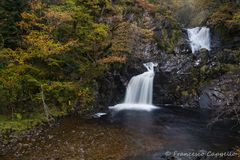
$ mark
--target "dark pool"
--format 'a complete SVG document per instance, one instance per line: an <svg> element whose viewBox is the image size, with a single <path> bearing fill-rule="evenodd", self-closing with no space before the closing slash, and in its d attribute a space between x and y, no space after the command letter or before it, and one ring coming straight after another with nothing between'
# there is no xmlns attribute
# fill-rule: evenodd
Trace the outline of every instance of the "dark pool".
<svg viewBox="0 0 240 160"><path fill-rule="evenodd" d="M33 140L31 138L22 142L24 146L9 155L2 157L2 159L41 159L98 160L149 160L174 159L173 153L204 153L205 155L210 151L214 153L225 152L232 152L236 146L240 145L239 132L231 128L227 127L229 125L213 126L208 126L209 121L207 112L199 112L173 108L161 108L151 112L139 111L131 111L111 112L100 118L93 118L83 119L79 117L69 117L64 119L58 126L47 131ZM182 159L196 159L195 156L177 155ZM225 159L237 159L237 156L226 156ZM219 159L222 157L211 157L209 159Z"/></svg>

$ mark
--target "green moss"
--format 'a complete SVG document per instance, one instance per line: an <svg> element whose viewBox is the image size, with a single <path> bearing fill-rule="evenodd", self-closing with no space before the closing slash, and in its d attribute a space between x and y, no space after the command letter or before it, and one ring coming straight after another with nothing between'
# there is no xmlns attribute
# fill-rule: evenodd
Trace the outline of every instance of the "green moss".
<svg viewBox="0 0 240 160"><path fill-rule="evenodd" d="M180 31L178 30L173 29L173 30L166 29L162 29L162 36L159 40L157 39L158 44L161 49L165 50L169 53L172 53L174 50L175 45L177 44L179 39L181 35Z"/></svg>
<svg viewBox="0 0 240 160"><path fill-rule="evenodd" d="M214 56L212 55L207 56L206 52L202 52L200 56L202 60L202 63L197 67L193 67L188 70L189 76L188 74L187 80L188 78L188 85L183 78L183 81L185 85L181 86L183 85L180 83L178 84L182 87L177 87L176 91L180 92L181 95L184 96L194 95L197 92L193 90L197 90L211 81L211 80L216 79L227 73L235 72L240 70L240 54L239 49L226 49L222 51L220 51L216 54ZM191 82L189 80L190 78Z"/></svg>
<svg viewBox="0 0 240 160"><path fill-rule="evenodd" d="M157 4L156 3L160 1L157 0L148 0L149 3Z"/></svg>
<svg viewBox="0 0 240 160"><path fill-rule="evenodd" d="M181 88L179 85L176 87L176 91L179 91Z"/></svg>
<svg viewBox="0 0 240 160"><path fill-rule="evenodd" d="M8 130L12 130L10 131L17 132L22 131L35 126L42 123L43 122L47 120L43 114L33 114L35 115L27 118L18 119L14 119L1 115L0 117L5 117L3 118L5 119L1 118L0 121L0 132L3 133L7 131Z"/></svg>
<svg viewBox="0 0 240 160"><path fill-rule="evenodd" d="M155 15L155 19L160 22L159 23L160 28L161 36L156 36L155 39L157 41L159 48L168 52L169 53L175 52L174 51L174 49L177 44L178 43L180 38L182 35L181 28L179 24L174 16L174 14L168 9L167 5L159 5L159 7L156 12Z"/></svg>
<svg viewBox="0 0 240 160"><path fill-rule="evenodd" d="M8 119L6 115L0 115L0 122L3 122L7 120Z"/></svg>
<svg viewBox="0 0 240 160"><path fill-rule="evenodd" d="M183 91L182 90L181 95L185 97L189 96L189 95L188 91Z"/></svg>
<svg viewBox="0 0 240 160"><path fill-rule="evenodd" d="M207 65L203 65L200 69L201 73L206 73L206 72L208 68L208 66Z"/></svg>
<svg viewBox="0 0 240 160"><path fill-rule="evenodd" d="M232 72L236 71L240 69L240 66L239 65L229 64L223 64L222 66L222 70L226 72Z"/></svg>
<svg viewBox="0 0 240 160"><path fill-rule="evenodd" d="M28 129L33 128L44 123L48 122L48 121L43 111L37 111L36 109L36 111L22 115L21 114L21 118L18 118L16 115L18 114L12 114L16 116L11 117L13 116L0 115L0 140L3 139L8 139L9 132L12 135L16 135ZM60 109L55 107L51 107L49 111L49 113L52 117L56 117L63 116L67 114L67 108L62 108L60 111Z"/></svg>
<svg viewBox="0 0 240 160"><path fill-rule="evenodd" d="M234 3L227 3L220 5L220 7L215 9L211 15L210 16L208 20L211 26L212 25L214 29L215 27L215 32L221 35L223 42L230 43L228 42L232 40L232 35L236 34L239 32L240 24L240 9L238 5Z"/></svg>

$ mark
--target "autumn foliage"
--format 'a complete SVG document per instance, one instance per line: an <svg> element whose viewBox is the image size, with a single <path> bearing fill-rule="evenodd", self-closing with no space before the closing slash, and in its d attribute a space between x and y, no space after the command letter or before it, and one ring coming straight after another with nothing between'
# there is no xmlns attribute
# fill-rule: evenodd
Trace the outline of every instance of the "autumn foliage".
<svg viewBox="0 0 240 160"><path fill-rule="evenodd" d="M156 5L149 3L148 0L136 0L136 1L140 7L144 8L144 9L149 11L153 11L157 9Z"/></svg>
<svg viewBox="0 0 240 160"><path fill-rule="evenodd" d="M50 108L56 108L61 111L70 109L75 107L79 107L80 100L81 111L85 111L94 104L97 88L95 88L96 78L103 75L107 70L108 64L115 63L124 63L126 56L119 55L115 55L108 46L112 43L110 35L110 25L99 21L100 17L105 11L111 9L111 2L107 0L105 1L93 1L77 0L45 1L43 0L25 1L4 0L0 2L0 10L3 15L0 25L0 101L1 105L0 110L0 114L8 114L12 115L16 113L23 114L34 112L43 112L42 104L43 98L42 93L44 93L45 102Z"/></svg>

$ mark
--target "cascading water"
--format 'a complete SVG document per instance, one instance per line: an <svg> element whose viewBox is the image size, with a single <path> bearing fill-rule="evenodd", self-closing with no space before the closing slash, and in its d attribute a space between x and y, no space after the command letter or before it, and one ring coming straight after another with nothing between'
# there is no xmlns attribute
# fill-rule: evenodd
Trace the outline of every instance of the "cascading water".
<svg viewBox="0 0 240 160"><path fill-rule="evenodd" d="M153 83L154 75L155 75L154 71L154 67L155 67L158 65L152 62L150 62L144 64L148 71L136 76L132 77L127 87L124 103L116 105L112 107L108 107L111 109L118 110L145 110L149 111L158 107L152 106Z"/></svg>
<svg viewBox="0 0 240 160"><path fill-rule="evenodd" d="M152 100L153 84L154 72L154 68L155 64L154 64L152 62L144 64L148 71L136 76L132 77L128 85L124 103L135 103L140 104L138 103L145 104L152 104Z"/></svg>
<svg viewBox="0 0 240 160"><path fill-rule="evenodd" d="M200 50L200 49L204 48L210 51L211 47L210 36L210 29L206 27L195 27L197 28L187 29L188 37L189 39L192 52L192 53L196 53L195 52Z"/></svg>

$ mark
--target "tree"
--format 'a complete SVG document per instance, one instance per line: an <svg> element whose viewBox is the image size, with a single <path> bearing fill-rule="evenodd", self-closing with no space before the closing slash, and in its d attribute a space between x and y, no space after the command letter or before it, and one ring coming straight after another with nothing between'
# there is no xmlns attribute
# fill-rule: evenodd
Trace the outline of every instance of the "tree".
<svg viewBox="0 0 240 160"><path fill-rule="evenodd" d="M17 22L21 21L21 12L23 12L26 8L26 1L24 0L2 0L0 3L0 33L2 36L4 40L4 46L6 47L13 48L17 48L15 47L19 46L19 42L21 38L22 31L20 29L16 24Z"/></svg>

